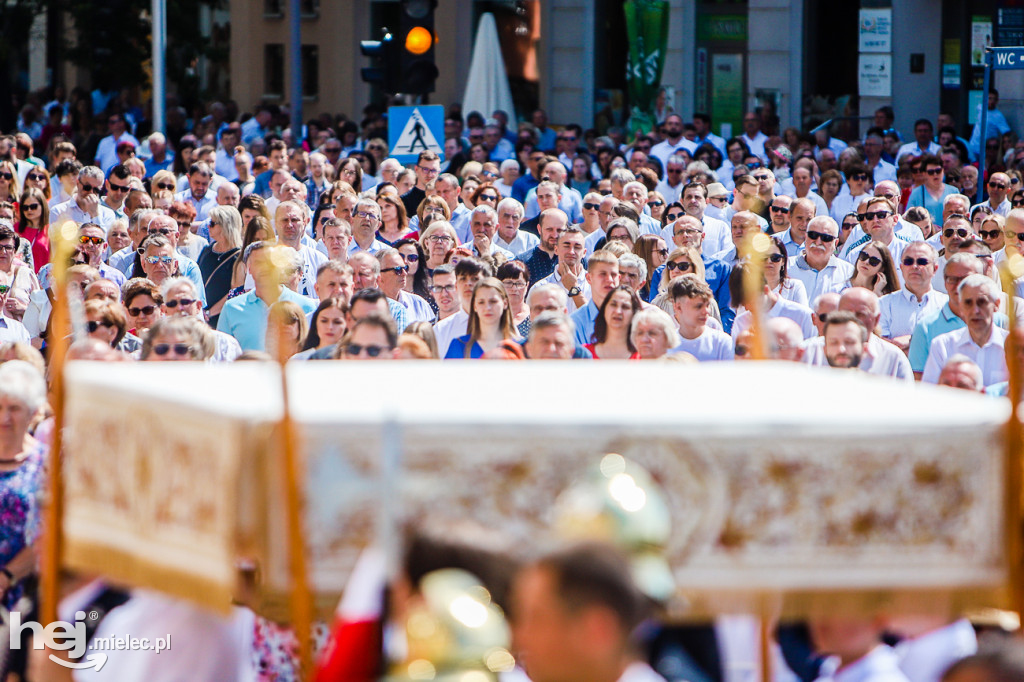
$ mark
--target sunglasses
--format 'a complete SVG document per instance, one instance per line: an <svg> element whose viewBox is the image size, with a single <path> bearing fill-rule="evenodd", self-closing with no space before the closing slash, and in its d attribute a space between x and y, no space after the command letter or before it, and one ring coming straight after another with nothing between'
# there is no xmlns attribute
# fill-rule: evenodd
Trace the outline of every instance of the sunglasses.
<svg viewBox="0 0 1024 682"><path fill-rule="evenodd" d="M824 323L828 317L828 313L819 313L816 315L819 322Z"/></svg>
<svg viewBox="0 0 1024 682"><path fill-rule="evenodd" d="M175 188L175 185L167 183L158 183L157 185L158 189L167 190L171 190L172 192Z"/></svg>
<svg viewBox="0 0 1024 682"><path fill-rule="evenodd" d="M773 253L768 256L768 260L772 263L779 263L786 259L785 255L778 253Z"/></svg>
<svg viewBox="0 0 1024 682"><path fill-rule="evenodd" d="M765 167L759 162L751 162L753 163L749 163L745 164L748 169L752 170L759 169Z"/></svg>
<svg viewBox="0 0 1024 682"><path fill-rule="evenodd" d="M150 316L157 310L157 306L153 305L148 305L140 308L138 307L129 307L128 312L130 316L135 317L142 315Z"/></svg>
<svg viewBox="0 0 1024 682"><path fill-rule="evenodd" d="M673 222L681 217L682 217L683 213L672 213L667 215L666 220L669 222Z"/></svg>
<svg viewBox="0 0 1024 682"><path fill-rule="evenodd" d="M598 210L600 206L599 204L593 203L584 203L583 208L587 210Z"/></svg>
<svg viewBox="0 0 1024 682"><path fill-rule="evenodd" d="M172 300L168 300L164 302L165 306L170 309L174 309L180 305L183 308L191 305L195 303L198 299L194 299L182 298L184 299Z"/></svg>
<svg viewBox="0 0 1024 682"><path fill-rule="evenodd" d="M1011 205L1014 207L1020 207L1024 206L1024 198L1020 198L1022 199L1016 199L1012 200Z"/></svg>
<svg viewBox="0 0 1024 682"><path fill-rule="evenodd" d="M943 170L941 167L937 168L928 168L925 172L929 175L934 176L942 175Z"/></svg>
<svg viewBox="0 0 1024 682"><path fill-rule="evenodd" d="M172 350L175 355L182 356L189 354L192 349L190 345L183 343L168 344L163 343L154 345L152 349L155 354L159 356L167 355Z"/></svg>
<svg viewBox="0 0 1024 682"><path fill-rule="evenodd" d="M109 183L110 189L111 191L122 192L127 192L131 189L129 185L117 185L113 183Z"/></svg>
<svg viewBox="0 0 1024 682"><path fill-rule="evenodd" d="M32 203L34 204L25 204L22 206L23 210L29 211L30 210L36 210L41 208L41 204L37 203Z"/></svg>
<svg viewBox="0 0 1024 682"><path fill-rule="evenodd" d="M1003 190L1008 189L1008 185L1001 183L993 182L989 182L988 185L991 188Z"/></svg>
<svg viewBox="0 0 1024 682"><path fill-rule="evenodd" d="M169 265L175 261L174 257L170 256L152 256L145 258L146 262L152 265L155 265L159 263L162 263L166 265Z"/></svg>
<svg viewBox="0 0 1024 682"><path fill-rule="evenodd" d="M383 268L380 272L390 272L396 275L406 273L409 271L408 265L405 265L388 268Z"/></svg>
<svg viewBox="0 0 1024 682"><path fill-rule="evenodd" d="M369 345L349 344L345 350L347 355L354 356L359 356L364 350L369 357L374 358L378 357L384 351L389 350L387 347L374 345Z"/></svg>
<svg viewBox="0 0 1024 682"><path fill-rule="evenodd" d="M1001 232L998 228L994 230L979 230L978 233L981 238L986 240L990 239L994 239L998 237Z"/></svg>
<svg viewBox="0 0 1024 682"><path fill-rule="evenodd" d="M177 233L177 231L169 228L156 228L148 230L148 234L151 235L159 234L165 236Z"/></svg>
<svg viewBox="0 0 1024 682"><path fill-rule="evenodd" d="M29 180L39 181L43 181L47 180L47 176L40 174L30 174L26 176Z"/></svg>
<svg viewBox="0 0 1024 682"><path fill-rule="evenodd" d="M665 265L669 271L679 270L681 272L688 272L694 266L689 262L669 262Z"/></svg>
<svg viewBox="0 0 1024 682"><path fill-rule="evenodd" d="M862 251L858 256L858 260L867 262L871 267L876 267L882 264L882 259L878 257L870 255Z"/></svg>
<svg viewBox="0 0 1024 682"><path fill-rule="evenodd" d="M82 235L79 239L81 244L87 244L100 245L104 243L104 237Z"/></svg>
<svg viewBox="0 0 1024 682"><path fill-rule="evenodd" d="M850 179L854 181L865 181L869 178L868 174L864 173L859 173L850 176Z"/></svg>
<svg viewBox="0 0 1024 682"><path fill-rule="evenodd" d="M780 207L772 206L770 209L772 213L788 214L790 211L790 209L785 207Z"/></svg>
<svg viewBox="0 0 1024 682"><path fill-rule="evenodd" d="M654 207L659 207L664 205L664 202L655 200L656 201L652 201L648 202L648 205Z"/></svg>
<svg viewBox="0 0 1024 682"><path fill-rule="evenodd" d="M749 350L747 346L740 344L735 346L734 355L740 357L744 357L748 354Z"/></svg>
<svg viewBox="0 0 1024 682"><path fill-rule="evenodd" d="M1024 233L1016 233L1011 231L1007 231L1003 234L1009 238L1016 238L1020 241L1024 242Z"/></svg>
<svg viewBox="0 0 1024 682"><path fill-rule="evenodd" d="M883 210L884 211L879 211L860 213L857 214L857 219L860 221L879 219L884 219L893 214L891 212Z"/></svg>
<svg viewBox="0 0 1024 682"><path fill-rule="evenodd" d="M101 190L101 186L92 186L84 183L81 187L81 191L87 194L92 193L100 194Z"/></svg>
<svg viewBox="0 0 1024 682"><path fill-rule="evenodd" d="M919 266L926 266L931 264L931 261L927 258L922 257L916 258L906 257L902 259L902 264L909 267L910 266L918 265Z"/></svg>
<svg viewBox="0 0 1024 682"><path fill-rule="evenodd" d="M963 239L965 239L971 234L970 231L964 228L948 228L943 230L943 234L946 238L950 238L955 235Z"/></svg>
<svg viewBox="0 0 1024 682"><path fill-rule="evenodd" d="M827 244L833 242L837 237L832 235L815 231L807 231L806 236L807 240L812 241L820 241Z"/></svg>
<svg viewBox="0 0 1024 682"><path fill-rule="evenodd" d="M419 260L419 254L400 254L404 260L408 263L417 263Z"/></svg>
<svg viewBox="0 0 1024 682"><path fill-rule="evenodd" d="M13 178L13 174L9 172L0 172L0 179L8 180L12 180Z"/></svg>
<svg viewBox="0 0 1024 682"><path fill-rule="evenodd" d="M111 328L115 326L113 322L107 321L89 321L86 323L86 327L89 333L95 333L101 326L107 328Z"/></svg>

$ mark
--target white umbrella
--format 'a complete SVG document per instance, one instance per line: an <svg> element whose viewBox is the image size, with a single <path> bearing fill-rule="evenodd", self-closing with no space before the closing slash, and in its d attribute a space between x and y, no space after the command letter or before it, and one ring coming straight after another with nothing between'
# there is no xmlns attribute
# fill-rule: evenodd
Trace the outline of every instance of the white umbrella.
<svg viewBox="0 0 1024 682"><path fill-rule="evenodd" d="M509 113L510 119L515 120L514 107L493 13L484 13L480 19L471 64L462 101L463 112L467 114L472 111L477 111L487 117L494 111L499 109Z"/></svg>

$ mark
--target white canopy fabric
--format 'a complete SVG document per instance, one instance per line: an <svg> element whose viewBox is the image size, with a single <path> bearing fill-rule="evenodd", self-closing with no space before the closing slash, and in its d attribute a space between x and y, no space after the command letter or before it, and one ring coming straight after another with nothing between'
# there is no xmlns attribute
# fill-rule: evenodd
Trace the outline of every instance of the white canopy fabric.
<svg viewBox="0 0 1024 682"><path fill-rule="evenodd" d="M508 113L511 120L515 120L514 106L501 49L494 16L490 13L486 13L481 16L474 46L470 68L462 103L462 109L465 115L472 111L479 111L486 119L496 110L502 110Z"/></svg>
<svg viewBox="0 0 1024 682"><path fill-rule="evenodd" d="M551 542L551 510L558 495L605 453L618 453L647 468L662 488L670 510L672 534L664 553L692 612L744 611L765 593L787 598L795 611L810 612L811 599L851 595L862 604L909 593L925 608L1000 605L993 597L1005 578L1003 536L1004 462L1000 447L1009 402L942 387L897 382L860 373L769 362L685 364L651 362L462 362L314 362L289 365L289 393L306 466L303 488L312 585L323 598L339 594L360 552L379 536L381 518L470 519L526 548ZM257 558L271 594L285 594L288 583L280 461L273 430L281 410L279 372L270 362L213 366L197 363L77 364L68 367L67 551L72 566L174 593L228 603L237 553ZM429 399L411 399L402 386L422 386Z"/></svg>

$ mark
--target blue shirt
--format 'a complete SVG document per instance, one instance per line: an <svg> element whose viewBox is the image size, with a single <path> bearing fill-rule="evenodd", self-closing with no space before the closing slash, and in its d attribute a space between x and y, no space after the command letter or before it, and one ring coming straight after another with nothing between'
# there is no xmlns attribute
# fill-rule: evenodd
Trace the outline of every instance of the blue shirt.
<svg viewBox="0 0 1024 682"><path fill-rule="evenodd" d="M171 170L174 160L174 156L170 149L166 151L164 162L156 162L152 157L144 161L145 169L145 177L150 178L159 171L164 170Z"/></svg>
<svg viewBox="0 0 1024 682"><path fill-rule="evenodd" d="M444 359L466 359L466 349L471 337L467 334L452 340ZM474 342L470 350L469 359L478 359L482 357L485 352L478 342Z"/></svg>
<svg viewBox="0 0 1024 682"><path fill-rule="evenodd" d="M732 269L724 262L702 254L702 259L705 269L705 280L712 290L720 312L723 329L727 334L731 333L732 326L736 313L731 307L731 295L729 289L729 277ZM666 265L662 265L657 268L652 276L650 290L651 294L650 298L651 302L657 295Z"/></svg>
<svg viewBox="0 0 1024 682"><path fill-rule="evenodd" d="M269 307L256 294L254 290L228 300L225 304L218 320L217 329L234 337L239 343L243 351L252 350L265 351L265 340ZM298 304L307 315L315 311L318 306L317 302L294 292L282 286L279 300L292 301Z"/></svg>
<svg viewBox="0 0 1024 682"><path fill-rule="evenodd" d="M527 194L539 184L539 180L533 177L532 174L527 173L526 175L522 176L515 181L512 188L512 197L521 203L525 202Z"/></svg>
<svg viewBox="0 0 1024 682"><path fill-rule="evenodd" d="M912 191L908 199L907 208L916 207L923 207L930 213L933 223L938 226L942 226L943 222L943 202L946 197L953 194L958 194L959 190L947 184L944 184L942 193L937 202L926 189L924 185L919 186Z"/></svg>
<svg viewBox="0 0 1024 682"><path fill-rule="evenodd" d="M577 345L582 346L593 342L592 337L594 333L595 322L600 313L598 306L591 300L585 306L574 313L571 318L575 326L575 334L574 338Z"/></svg>
<svg viewBox="0 0 1024 682"><path fill-rule="evenodd" d="M942 308L918 323L913 331L909 348L908 355L912 370L919 373L924 371L930 350L932 341L937 337L942 334L960 329L966 326L964 321L953 313L947 301ZM998 327L1008 328L1008 318L1005 314L996 312L994 316L994 322Z"/></svg>

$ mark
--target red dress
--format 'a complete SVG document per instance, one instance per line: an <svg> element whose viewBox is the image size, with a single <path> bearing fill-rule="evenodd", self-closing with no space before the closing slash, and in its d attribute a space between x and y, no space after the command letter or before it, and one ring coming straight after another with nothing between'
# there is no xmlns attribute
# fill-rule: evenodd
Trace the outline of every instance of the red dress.
<svg viewBox="0 0 1024 682"><path fill-rule="evenodd" d="M584 347L590 351L593 356L593 359L602 359L597 355L596 348L597 343L593 343L587 344ZM641 360L640 356L638 352L633 352L627 360Z"/></svg>
<svg viewBox="0 0 1024 682"><path fill-rule="evenodd" d="M27 240L31 243L33 265L36 275L44 265L50 262L50 248L48 232L48 226L44 226L40 228L26 227L23 232L19 232L19 236Z"/></svg>

